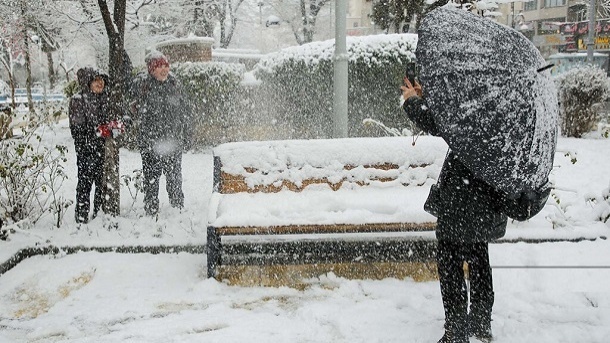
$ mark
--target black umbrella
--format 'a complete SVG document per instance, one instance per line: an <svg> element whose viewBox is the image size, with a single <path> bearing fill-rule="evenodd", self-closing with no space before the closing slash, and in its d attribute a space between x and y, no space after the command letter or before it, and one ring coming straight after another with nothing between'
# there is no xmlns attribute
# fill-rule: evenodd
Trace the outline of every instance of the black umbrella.
<svg viewBox="0 0 610 343"><path fill-rule="evenodd" d="M545 183L552 166L555 148L558 123L558 104L555 86L548 71L540 70L546 66L546 62L531 42L519 32L490 20L462 10L443 7L432 11L423 20L420 28L416 54L424 96L443 138L458 157L476 176L508 194L517 194L524 191L536 190Z"/></svg>

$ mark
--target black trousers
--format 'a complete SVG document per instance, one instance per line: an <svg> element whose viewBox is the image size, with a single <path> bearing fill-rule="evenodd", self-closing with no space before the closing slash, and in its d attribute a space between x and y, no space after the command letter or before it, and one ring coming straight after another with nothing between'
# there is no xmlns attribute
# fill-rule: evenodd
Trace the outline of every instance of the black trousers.
<svg viewBox="0 0 610 343"><path fill-rule="evenodd" d="M437 260L442 299L445 312L445 328L458 334L468 334L469 327L474 329L490 327L491 323L491 315L494 299L492 272L489 262L488 243L462 243L444 240L438 241ZM464 261L468 263L470 290L469 294L468 293L463 266ZM470 298L470 310L468 313L468 294Z"/></svg>
<svg viewBox="0 0 610 343"><path fill-rule="evenodd" d="M90 195L93 185L95 185L94 202L94 217L101 208L103 201L103 173L104 157L103 148L99 151L95 151L77 150L77 176L78 178L76 192L76 203L75 218L77 222L87 223L90 209Z"/></svg>
<svg viewBox="0 0 610 343"><path fill-rule="evenodd" d="M166 175L166 188L171 206L181 208L184 206L184 195L182 189L182 173L181 168L182 156L182 152L179 151L164 155L160 155L150 150L141 150L144 180L143 189L144 187L144 205L146 213L150 215L154 215L158 212L159 206L158 191L159 193L159 181L162 174Z"/></svg>

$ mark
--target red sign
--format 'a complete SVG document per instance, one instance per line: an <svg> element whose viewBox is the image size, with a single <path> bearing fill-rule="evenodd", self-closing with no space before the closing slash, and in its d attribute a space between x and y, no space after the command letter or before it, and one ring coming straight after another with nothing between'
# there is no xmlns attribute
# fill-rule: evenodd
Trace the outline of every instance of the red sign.
<svg viewBox="0 0 610 343"><path fill-rule="evenodd" d="M561 25L560 26L560 30L561 34L570 35L575 33L577 28L577 24L575 23L565 23Z"/></svg>
<svg viewBox="0 0 610 343"><path fill-rule="evenodd" d="M577 25L577 31L576 33L580 35L588 34L588 29L589 23L587 22L579 22Z"/></svg>

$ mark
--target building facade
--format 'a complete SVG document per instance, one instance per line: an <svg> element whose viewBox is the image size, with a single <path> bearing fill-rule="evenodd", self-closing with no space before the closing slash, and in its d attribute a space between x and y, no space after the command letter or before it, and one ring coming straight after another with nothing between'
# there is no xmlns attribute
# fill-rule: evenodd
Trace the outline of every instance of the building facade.
<svg viewBox="0 0 610 343"><path fill-rule="evenodd" d="M507 0L512 2L498 4L496 21L518 30L531 40L545 58L557 53L586 52L586 44L588 32L587 1L577 0L533 0L525 2L517 0ZM371 22L372 8L376 0L348 0L347 29L347 35L363 35L376 34L382 31ZM594 46L595 52L610 54L610 18L596 20L595 29Z"/></svg>
<svg viewBox="0 0 610 343"><path fill-rule="evenodd" d="M526 2L517 2L500 5L500 10L504 15L498 20L519 30L531 40L545 58L557 53L567 53L586 52L588 35L588 18L587 7L588 1L568 0L533 0ZM595 21L594 42L594 49L596 53L610 53L610 18L600 18Z"/></svg>
<svg viewBox="0 0 610 343"><path fill-rule="evenodd" d="M347 35L354 36L369 35L378 33L381 31L376 28L371 19L374 1L370 0L348 0L347 7L347 14L346 23Z"/></svg>

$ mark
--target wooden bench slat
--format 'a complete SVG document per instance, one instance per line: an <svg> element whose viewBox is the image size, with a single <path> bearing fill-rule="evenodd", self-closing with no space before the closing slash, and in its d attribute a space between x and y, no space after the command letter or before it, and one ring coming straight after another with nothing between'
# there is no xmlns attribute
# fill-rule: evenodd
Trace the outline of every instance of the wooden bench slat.
<svg viewBox="0 0 610 343"><path fill-rule="evenodd" d="M436 226L436 222L426 222L424 223L386 223L364 224L319 225L292 225L280 226L258 227L223 227L215 228L215 230L220 236L235 235L253 235L262 234L266 235L281 234L309 234L332 233L359 233L382 232L404 232L433 231Z"/></svg>
<svg viewBox="0 0 610 343"><path fill-rule="evenodd" d="M425 282L439 279L435 262L386 262L356 263L343 263L288 265L223 265L219 267L217 278L231 285L267 287L273 287L288 286L303 290L310 286L308 279L314 279L330 272L339 277L379 280L390 277L398 279L411 278L417 282Z"/></svg>
<svg viewBox="0 0 610 343"><path fill-rule="evenodd" d="M295 192L299 192L311 185L322 184L326 184L334 191L339 190L345 181L349 181L348 177L343 177L339 182L331 182L327 177L316 179L312 178L303 180L299 185L291 181L283 179L275 180L281 184L279 185L274 184L249 186L246 181L246 176L233 174L220 170L220 177L221 183L219 189L219 193L224 194L232 194L244 192L251 193L263 192L266 193L276 193L284 189ZM371 175L366 181L352 181L349 183L361 186L365 186L375 181L384 182L396 181L396 177L384 177ZM372 169L384 171L395 170L399 169L400 165L389 163L373 165L367 165L361 166L365 169ZM409 168L426 168L431 164L417 164L415 165L410 165ZM352 171L360 166L345 165L343 170ZM247 167L243 169L251 175L259 170ZM403 186L408 186L412 183L402 183ZM275 171L279 174L283 171ZM417 186L422 186L418 182Z"/></svg>

